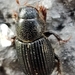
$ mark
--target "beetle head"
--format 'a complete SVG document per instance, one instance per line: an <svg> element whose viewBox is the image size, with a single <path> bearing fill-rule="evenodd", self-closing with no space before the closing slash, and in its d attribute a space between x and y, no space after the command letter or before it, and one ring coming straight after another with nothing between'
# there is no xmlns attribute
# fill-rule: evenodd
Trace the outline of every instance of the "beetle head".
<svg viewBox="0 0 75 75"><path fill-rule="evenodd" d="M19 18L26 19L33 19L38 18L38 13L36 9L30 6L25 6L27 7L23 7L19 9Z"/></svg>
<svg viewBox="0 0 75 75"><path fill-rule="evenodd" d="M36 4L36 6L33 6L29 4L26 2L23 4L23 7L19 9L19 17L28 19L27 15L28 16L30 16L30 15L31 13L33 17L31 18L35 17L34 18L37 16L38 18L38 15L40 19L44 22L46 22L47 9L42 5L38 4L40 3ZM16 0L16 3L20 6L21 6L20 2L18 1L20 0ZM30 17L28 18L31 19ZM30 11L31 11L31 12L30 13ZM16 17L17 17L17 16L16 15Z"/></svg>

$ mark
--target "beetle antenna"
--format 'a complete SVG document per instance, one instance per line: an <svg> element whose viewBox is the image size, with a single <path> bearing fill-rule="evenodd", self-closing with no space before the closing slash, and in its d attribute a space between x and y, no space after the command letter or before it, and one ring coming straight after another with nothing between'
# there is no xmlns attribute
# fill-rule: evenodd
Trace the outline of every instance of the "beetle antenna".
<svg viewBox="0 0 75 75"><path fill-rule="evenodd" d="M20 0L16 0L16 2L20 7L21 5L19 1ZM23 4L24 6L29 5L27 3L29 2L27 1Z"/></svg>

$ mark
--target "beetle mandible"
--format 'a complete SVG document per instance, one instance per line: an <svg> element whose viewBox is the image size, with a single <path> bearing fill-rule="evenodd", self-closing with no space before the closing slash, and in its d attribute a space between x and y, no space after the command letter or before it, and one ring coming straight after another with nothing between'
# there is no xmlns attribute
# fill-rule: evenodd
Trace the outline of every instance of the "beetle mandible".
<svg viewBox="0 0 75 75"><path fill-rule="evenodd" d="M26 75L51 75L55 67L57 67L58 74L59 73L61 73L60 66L60 61L54 52L54 51L49 40L48 41L48 37L51 35L53 35L58 39L56 40L66 42L70 39L66 40L63 40L56 34L52 32L48 32L44 30L46 30L46 8L43 6L39 6L38 8L31 6L23 6L25 7L21 7L19 10L18 16L17 16L18 18L16 28L17 35L15 41L16 51L17 49L18 60L21 66L21 67ZM19 5L19 1L17 0L16 1Z"/></svg>

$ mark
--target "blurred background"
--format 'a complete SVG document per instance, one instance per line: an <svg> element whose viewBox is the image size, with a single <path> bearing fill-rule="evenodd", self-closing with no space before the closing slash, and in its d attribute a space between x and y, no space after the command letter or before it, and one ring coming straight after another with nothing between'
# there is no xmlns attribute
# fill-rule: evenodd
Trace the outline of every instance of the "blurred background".
<svg viewBox="0 0 75 75"><path fill-rule="evenodd" d="M47 9L47 13L46 26L48 31L52 31L58 34L61 38L66 40L66 38L67 40L70 36L71 38L68 42L63 44L62 42L61 46L54 36L50 36L49 39L53 47L55 52L58 56L61 62L62 75L75 75L75 0L34 0L36 1L32 0L20 0L20 4L23 5L26 1L29 4L34 5L32 4L37 5L37 4L45 6ZM20 6L18 4L17 6L16 0L0 0L0 75L25 75L22 70L21 70L17 61L17 57L15 47L10 45L12 45L12 42L11 37L12 37L16 36L15 29L15 21L12 17L12 13L13 15L14 11L17 11L17 13ZM52 75L57 75L57 72L53 72Z"/></svg>

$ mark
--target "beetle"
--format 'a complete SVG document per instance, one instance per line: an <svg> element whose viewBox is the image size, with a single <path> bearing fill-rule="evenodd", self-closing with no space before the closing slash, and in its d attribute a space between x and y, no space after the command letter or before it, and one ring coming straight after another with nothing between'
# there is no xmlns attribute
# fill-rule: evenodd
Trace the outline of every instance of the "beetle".
<svg viewBox="0 0 75 75"><path fill-rule="evenodd" d="M59 73L61 73L60 65L60 61L58 57L54 52L54 50L52 46L51 47L51 43L48 39L48 38L50 35L54 35L57 39L60 43L60 41L66 42L70 39L66 40L63 40L56 34L55 33L46 31L46 16L47 12L45 7L43 6L39 6L38 8L28 5L30 6L25 6L20 8L17 17L16 31L17 35L15 41L15 45L18 57L18 61L19 61L21 67L26 75L51 75L55 67L57 67L58 74ZM19 1L17 0L16 1L19 5Z"/></svg>

